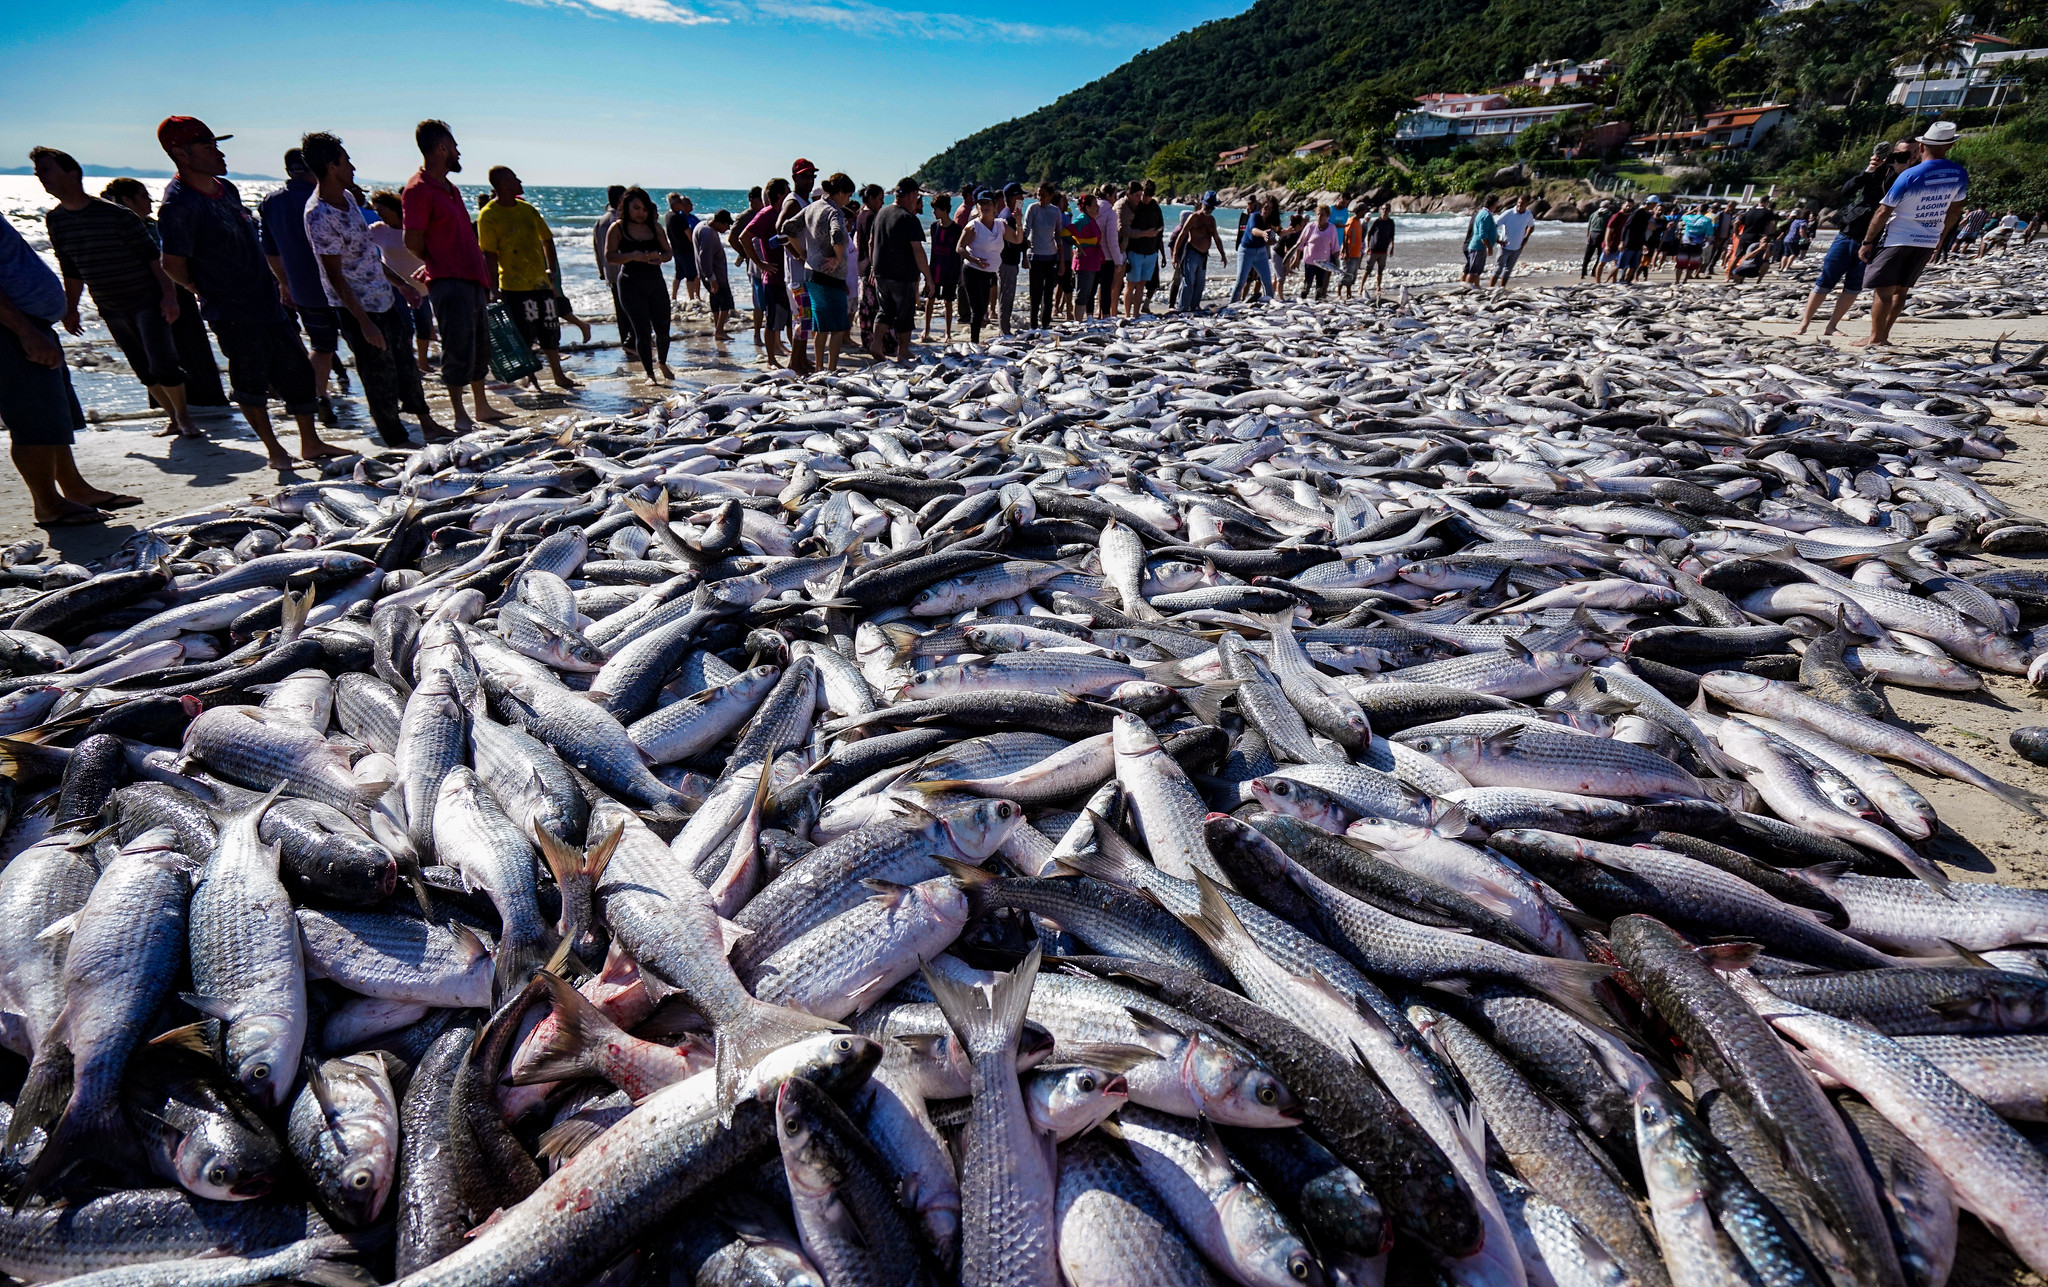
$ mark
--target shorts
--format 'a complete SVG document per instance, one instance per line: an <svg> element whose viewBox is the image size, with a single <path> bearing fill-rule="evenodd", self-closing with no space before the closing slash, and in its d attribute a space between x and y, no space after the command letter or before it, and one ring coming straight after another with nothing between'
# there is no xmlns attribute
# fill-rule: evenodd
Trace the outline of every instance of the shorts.
<svg viewBox="0 0 2048 1287"><path fill-rule="evenodd" d="M953 302L956 297L958 286L957 280L947 280L942 276L935 276L932 298L934 301Z"/></svg>
<svg viewBox="0 0 2048 1287"><path fill-rule="evenodd" d="M880 314L884 328L898 332L909 332L916 326L919 279L898 280L877 278L874 282L880 301Z"/></svg>
<svg viewBox="0 0 2048 1287"><path fill-rule="evenodd" d="M1158 253L1131 252L1127 256L1127 268L1125 280L1130 283L1143 283L1152 281L1156 278L1159 259Z"/></svg>
<svg viewBox="0 0 2048 1287"><path fill-rule="evenodd" d="M812 278L806 286L815 331L826 333L844 332L850 330L849 292L845 286L824 278Z"/></svg>
<svg viewBox="0 0 2048 1287"><path fill-rule="evenodd" d="M561 328L555 294L551 287L537 290L500 292L500 300L525 342L546 352L559 351L561 340Z"/></svg>
<svg viewBox="0 0 2048 1287"><path fill-rule="evenodd" d="M1846 292L1854 294L1864 290L1866 267L1859 254L1860 242L1844 233L1837 233L1824 255L1820 271L1813 288L1814 293L1824 295L1832 291L1839 284Z"/></svg>
<svg viewBox="0 0 2048 1287"><path fill-rule="evenodd" d="M1502 278L1508 277L1516 266L1522 252L1520 248L1512 249L1503 248L1495 270L1496 274Z"/></svg>
<svg viewBox="0 0 2048 1287"><path fill-rule="evenodd" d="M211 324L222 351L228 357L231 397L239 407L265 407L273 391L284 403L288 415L311 415L316 409L315 385L312 367L292 321L216 321Z"/></svg>
<svg viewBox="0 0 2048 1287"><path fill-rule="evenodd" d="M1700 270L1702 261L1700 247L1682 246L1674 252L1673 262L1676 268L1683 271L1696 272Z"/></svg>
<svg viewBox="0 0 2048 1287"><path fill-rule="evenodd" d="M1363 261L1362 257L1356 258L1346 258L1343 262L1343 275L1341 279L1341 284L1348 287L1355 284Z"/></svg>
<svg viewBox="0 0 2048 1287"><path fill-rule="evenodd" d="M788 294L782 283L777 280L759 284L758 293L764 328L771 332L780 331L789 327L793 319Z"/></svg>
<svg viewBox="0 0 2048 1287"><path fill-rule="evenodd" d="M11 329L0 328L0 421L16 446L69 446L76 430L84 428L87 422L72 385L67 365L61 363L52 369L30 361L20 340ZM58 342L53 325L31 318L53 344Z"/></svg>
<svg viewBox="0 0 2048 1287"><path fill-rule="evenodd" d="M1386 251L1367 252L1364 263L1370 268L1383 270L1387 263L1390 252Z"/></svg>
<svg viewBox="0 0 2048 1287"><path fill-rule="evenodd" d="M1864 279L1866 287L1873 290L1886 287L1910 288L1915 284L1935 253L1932 247L1900 246L1888 246L1879 250L1867 266Z"/></svg>
<svg viewBox="0 0 2048 1287"><path fill-rule="evenodd" d="M1477 249L1467 249L1465 263L1465 275L1476 276L1485 272L1489 255L1487 249L1482 247Z"/></svg>
<svg viewBox="0 0 2048 1287"><path fill-rule="evenodd" d="M1640 249L1620 251L1616 262L1621 272L1625 274L1635 271L1640 265L1642 253Z"/></svg>
<svg viewBox="0 0 2048 1287"><path fill-rule="evenodd" d="M735 310L736 302L729 284L722 282L708 290L707 307L714 312L731 312Z"/></svg>
<svg viewBox="0 0 2048 1287"><path fill-rule="evenodd" d="M158 305L145 305L126 312L101 310L102 319L139 381L145 385L167 387L183 386L186 379L170 324L165 322Z"/></svg>
<svg viewBox="0 0 2048 1287"><path fill-rule="evenodd" d="M333 354L337 352L339 341L339 330L333 307L325 305L298 306L295 311L300 322L304 327L311 352L318 354Z"/></svg>

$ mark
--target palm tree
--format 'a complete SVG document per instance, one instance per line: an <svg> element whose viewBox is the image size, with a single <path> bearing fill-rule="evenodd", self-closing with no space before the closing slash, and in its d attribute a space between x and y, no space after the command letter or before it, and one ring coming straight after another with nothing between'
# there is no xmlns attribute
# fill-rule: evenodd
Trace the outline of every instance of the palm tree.
<svg viewBox="0 0 2048 1287"><path fill-rule="evenodd" d="M1938 9L1925 13L1921 20L1909 28L1900 52L1901 57L1917 59L1919 72L1914 83L1922 98L1929 70L1938 64L1945 65L1955 58L1970 30L1970 15L1952 0ZM1906 97L1917 100L1911 105L1916 112L1921 104L1910 90Z"/></svg>

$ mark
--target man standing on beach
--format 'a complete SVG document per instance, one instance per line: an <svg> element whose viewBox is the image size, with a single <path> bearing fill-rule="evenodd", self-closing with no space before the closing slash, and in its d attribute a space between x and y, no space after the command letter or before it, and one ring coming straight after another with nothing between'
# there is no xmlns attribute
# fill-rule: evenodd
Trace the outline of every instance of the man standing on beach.
<svg viewBox="0 0 2048 1287"><path fill-rule="evenodd" d="M1936 121L1914 140L1923 159L1898 176L1871 219L1859 253L1866 264L1865 283L1873 293L1870 336L1854 342L1859 348L1888 346L1889 337L1909 294L1940 244L1954 233L1968 188L1968 173L1963 166L1947 158L1957 138L1957 127L1952 121Z"/></svg>
<svg viewBox="0 0 2048 1287"><path fill-rule="evenodd" d="M1348 216L1343 223L1341 250L1343 274L1339 284L1340 298L1353 298L1364 255L1365 237L1369 220L1363 207L1353 211L1347 211Z"/></svg>
<svg viewBox="0 0 2048 1287"><path fill-rule="evenodd" d="M674 255L674 278L671 294L672 303L678 301L686 281L690 298L693 303L699 299L700 272L695 251L694 233L701 221L694 215L692 199L673 191L667 194L668 213L665 222L665 231Z"/></svg>
<svg viewBox="0 0 2048 1287"><path fill-rule="evenodd" d="M916 179L905 176L896 186L894 202L877 214L872 233L873 252L868 266L869 282L880 298L881 322L875 333L874 357L881 358L881 335L885 330L894 334L896 361L908 363L917 318L919 285L932 283L933 276L924 247L922 226L918 218L923 199Z"/></svg>
<svg viewBox="0 0 2048 1287"><path fill-rule="evenodd" d="M1616 280L1620 282L1632 282L1647 272L1646 256L1653 225L1659 215L1660 197L1652 195L1631 213L1624 228L1623 239Z"/></svg>
<svg viewBox="0 0 2048 1287"><path fill-rule="evenodd" d="M1475 287L1479 287L1493 249L1499 242L1498 224L1495 214L1498 197L1487 194L1471 217L1465 248L1466 258L1462 280Z"/></svg>
<svg viewBox="0 0 2048 1287"><path fill-rule="evenodd" d="M1227 266L1227 257L1214 215L1219 199L1215 190L1206 191L1199 207L1185 220L1176 234L1176 257L1180 265L1179 284L1181 295L1177 311L1199 312L1206 284L1208 251L1214 248L1221 266Z"/></svg>
<svg viewBox="0 0 2048 1287"><path fill-rule="evenodd" d="M31 496L35 523L47 527L86 525L106 521L105 510L141 505L143 498L112 493L89 485L79 473L71 449L74 432L87 424L53 327L66 311L65 290L57 277L4 217L0 217L0 423L11 439L11 457Z"/></svg>
<svg viewBox="0 0 2048 1287"><path fill-rule="evenodd" d="M785 282L791 305L792 331L790 369L806 375L814 369L809 351L813 320L808 293L807 251L803 244L804 226L799 216L811 202L818 168L805 157L792 162L790 189L780 206L776 227L787 241L783 249Z"/></svg>
<svg viewBox="0 0 2048 1287"><path fill-rule="evenodd" d="M1604 239L1608 222L1612 216L1615 208L1612 202L1603 200L1588 217L1585 248L1582 256L1581 281L1586 278L1590 269L1597 283Z"/></svg>
<svg viewBox="0 0 2048 1287"><path fill-rule="evenodd" d="M400 280L387 269L353 195L354 167L340 140L329 133L304 135L301 151L308 169L318 180L301 215L304 237L322 272L323 295L351 349L378 436L385 446L402 447L410 441L399 414L403 405L420 416L423 438L449 438L428 415L419 371L410 351L410 318L394 286Z"/></svg>
<svg viewBox="0 0 2048 1287"><path fill-rule="evenodd" d="M835 173L826 180L820 199L805 206L801 218L805 251L806 293L814 326L814 366L834 371L850 328L850 293L847 275L851 227L845 208L856 186L845 173Z"/></svg>
<svg viewBox="0 0 2048 1287"><path fill-rule="evenodd" d="M1025 228L1028 241L1030 325L1033 330L1048 328L1052 325L1059 272L1058 235L1067 218L1057 204L1058 192L1048 181L1039 186L1036 202L1025 213Z"/></svg>
<svg viewBox="0 0 2048 1287"><path fill-rule="evenodd" d="M486 280L494 282L498 297L528 346L540 348L547 358L555 385L566 391L582 387L563 370L560 353L561 329L552 280L559 267L554 237L540 213L523 198L523 183L508 166L494 166L487 174L495 195L476 220L477 242L486 262Z"/></svg>
<svg viewBox="0 0 2048 1287"><path fill-rule="evenodd" d="M1148 185L1133 184L1123 221L1126 234L1126 272L1125 311L1132 319L1142 314L1152 292L1158 287L1164 231L1164 216Z"/></svg>
<svg viewBox="0 0 2048 1287"><path fill-rule="evenodd" d="M778 177L771 180L764 190L764 202L738 236L746 257L757 267L761 280L763 350L771 369L781 364L776 360L782 356L780 338L790 322L790 294L785 288L784 239L778 231L782 199L788 191L788 182Z"/></svg>
<svg viewBox="0 0 2048 1287"><path fill-rule="evenodd" d="M303 213L316 184L299 147L286 151L282 160L287 177L285 186L262 200L258 208L262 247L286 310L297 317L310 347L319 423L330 428L338 423L329 390L331 376L340 375L343 393L347 391L345 367L337 369L339 334L333 310L327 306L319 266L305 239Z"/></svg>
<svg viewBox="0 0 2048 1287"><path fill-rule="evenodd" d="M1388 205L1382 204L1377 210L1371 223L1367 228L1365 246L1366 260L1365 269L1375 276L1374 290L1376 295L1383 292L1385 272L1396 234L1396 224Z"/></svg>
<svg viewBox="0 0 2048 1287"><path fill-rule="evenodd" d="M298 425L301 457L310 461L349 453L322 441L315 427L316 389L311 366L263 252L257 226L234 184L225 178L227 165L216 135L197 118L172 115L158 125L158 141L177 168L177 176L167 185L159 214L163 269L173 280L193 291L228 361L231 395L265 448L272 469L290 469L294 461L274 435L268 411L268 397L275 390Z"/></svg>
<svg viewBox="0 0 2048 1287"><path fill-rule="evenodd" d="M1852 308L1864 285L1864 263L1858 252L1869 225L1892 182L1910 153L1904 150L1895 156L1890 142L1880 142L1873 147L1866 168L1845 182L1838 193L1838 230L1824 254L1819 274L1809 295L1797 334L1805 334L1826 296L1840 284L1841 292L1822 334L1837 334L1839 324Z"/></svg>
<svg viewBox="0 0 2048 1287"><path fill-rule="evenodd" d="M86 194L81 167L69 154L46 147L30 150L31 164L44 189L59 202L45 216L49 239L61 273L65 294L64 329L75 336L83 332L78 307L81 291L89 289L103 321L137 377L169 416L167 431L186 437L205 436L187 412L184 373L172 328L179 314L176 286L162 270L157 247L142 219L126 207Z"/></svg>
<svg viewBox="0 0 2048 1287"><path fill-rule="evenodd" d="M424 162L403 187L402 199L406 247L424 262L430 300L442 342L442 378L453 406L454 430L459 436L474 427L463 405L462 391L468 387L475 406L475 420L488 423L510 418L487 402L485 380L488 373L489 340L486 307L490 276L463 198L447 175L461 170L459 147L447 123L431 118L418 124L414 136Z"/></svg>
<svg viewBox="0 0 2048 1287"><path fill-rule="evenodd" d="M1535 215L1529 211L1529 197L1524 194L1518 196L1513 209L1499 216L1497 222L1501 239L1501 255L1494 268L1490 284L1496 286L1506 286L1533 229Z"/></svg>
<svg viewBox="0 0 2048 1287"><path fill-rule="evenodd" d="M715 344L723 345L729 342L726 326L735 308L735 302L730 284L725 239L734 222L729 211L720 208L708 223L700 222L693 234L695 257L713 324Z"/></svg>

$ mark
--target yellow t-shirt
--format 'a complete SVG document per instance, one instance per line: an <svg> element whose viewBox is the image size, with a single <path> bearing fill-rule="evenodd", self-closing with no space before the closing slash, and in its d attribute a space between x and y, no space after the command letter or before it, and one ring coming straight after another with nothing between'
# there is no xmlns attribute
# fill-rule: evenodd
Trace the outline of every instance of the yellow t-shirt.
<svg viewBox="0 0 2048 1287"><path fill-rule="evenodd" d="M497 257L498 289L505 291L527 291L549 289L551 285L545 246L553 238L543 218L533 206L521 199L505 200L494 200L480 212L477 223L478 244L481 250Z"/></svg>

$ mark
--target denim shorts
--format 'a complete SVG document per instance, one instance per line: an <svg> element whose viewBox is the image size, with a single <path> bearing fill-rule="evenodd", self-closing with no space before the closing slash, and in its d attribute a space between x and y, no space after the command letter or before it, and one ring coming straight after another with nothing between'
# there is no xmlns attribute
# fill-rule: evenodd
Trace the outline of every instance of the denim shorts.
<svg viewBox="0 0 2048 1287"><path fill-rule="evenodd" d="M1159 254L1153 253L1130 252L1127 257L1126 281L1133 283L1149 282L1155 279L1159 261Z"/></svg>
<svg viewBox="0 0 2048 1287"><path fill-rule="evenodd" d="M1859 255L1860 244L1857 240L1838 232L1825 253L1818 276L1813 287L1814 293L1824 295L1832 291L1839 283L1848 293L1860 293L1864 287L1865 264Z"/></svg>

